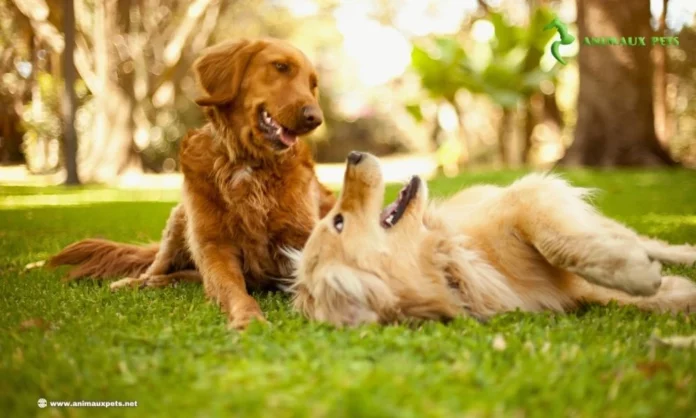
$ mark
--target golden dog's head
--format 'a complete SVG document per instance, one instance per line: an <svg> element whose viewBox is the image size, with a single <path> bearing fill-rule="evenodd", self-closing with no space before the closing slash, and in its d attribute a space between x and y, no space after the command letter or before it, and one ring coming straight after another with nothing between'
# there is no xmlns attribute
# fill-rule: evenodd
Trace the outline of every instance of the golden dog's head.
<svg viewBox="0 0 696 418"><path fill-rule="evenodd" d="M378 159L370 154L353 152L348 157L343 188L337 204L314 229L301 254L296 254L297 280L293 286L295 308L310 318L339 325L351 325L373 322L390 322L408 318L438 319L449 318L457 314L457 303L442 285L441 276L432 271L434 262L428 255L428 247L437 244L427 226L426 215L428 192L426 183L414 175L401 190L397 199L382 210L385 188Z"/></svg>
<svg viewBox="0 0 696 418"><path fill-rule="evenodd" d="M323 117L318 101L318 81L315 69L303 53L288 43L280 40L242 40L222 43L205 50L200 58L196 60L193 67L199 85L204 94L195 101L198 105L213 108L216 115L228 125L247 129L236 133L247 148L276 152L285 151L296 143L299 136L309 133L322 123Z"/></svg>

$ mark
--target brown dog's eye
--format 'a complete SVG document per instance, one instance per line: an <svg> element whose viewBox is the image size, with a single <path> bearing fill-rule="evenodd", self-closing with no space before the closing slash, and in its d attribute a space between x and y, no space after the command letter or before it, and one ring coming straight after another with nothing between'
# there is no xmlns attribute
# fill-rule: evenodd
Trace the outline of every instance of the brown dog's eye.
<svg viewBox="0 0 696 418"><path fill-rule="evenodd" d="M288 64L283 63L279 62L275 62L277 63L274 63L275 68L281 73L285 73L289 71L289 67Z"/></svg>
<svg viewBox="0 0 696 418"><path fill-rule="evenodd" d="M333 221L334 227L339 233L342 232L344 225L344 219L342 215L338 214L334 217Z"/></svg>

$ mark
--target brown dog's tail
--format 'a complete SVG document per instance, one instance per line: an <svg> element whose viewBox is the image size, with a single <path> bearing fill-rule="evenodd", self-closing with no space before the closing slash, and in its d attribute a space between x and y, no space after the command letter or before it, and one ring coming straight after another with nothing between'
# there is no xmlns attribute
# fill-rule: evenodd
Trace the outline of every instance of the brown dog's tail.
<svg viewBox="0 0 696 418"><path fill-rule="evenodd" d="M143 273L154 260L159 248L159 243L142 246L120 243L98 239L87 239L69 245L49 260L47 264L50 268L65 265L76 266L70 270L66 280L71 280L88 277L99 279L113 277L136 277Z"/></svg>

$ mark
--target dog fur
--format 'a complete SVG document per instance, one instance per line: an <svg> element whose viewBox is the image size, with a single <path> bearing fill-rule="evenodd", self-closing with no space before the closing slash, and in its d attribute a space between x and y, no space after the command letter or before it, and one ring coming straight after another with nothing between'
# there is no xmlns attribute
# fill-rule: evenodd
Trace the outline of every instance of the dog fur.
<svg viewBox="0 0 696 418"><path fill-rule="evenodd" d="M484 185L471 187L440 203L429 204L427 184L416 177L412 180L416 191L398 222L388 228L381 223L379 214L384 195L384 185L378 159L368 154L349 157L342 191L337 204L315 228L302 252L292 252L296 267L294 307L309 318L338 325L430 319L447 320L459 315L469 315L481 319L512 310L569 312L588 302L606 304L613 301L651 311L696 312L696 283L684 277L662 276L660 261L692 265L696 260L696 247L689 245L674 246L654 239L640 236L628 228L601 215L587 201L590 190L574 187L555 175L530 174L507 187Z"/></svg>
<svg viewBox="0 0 696 418"><path fill-rule="evenodd" d="M291 275L291 267L281 248L302 248L313 227L335 202L335 196L317 180L309 147L296 137L309 133L321 123L322 115L318 103L317 75L312 65L303 53L283 41L266 39L228 42L209 48L194 64L194 71L203 95L196 101L206 112L208 123L200 129L190 131L181 144L180 161L184 177L182 202L173 209L159 245L142 247L100 240L85 240L70 245L50 260L49 266L74 265L69 278L131 276L110 285L115 289L123 287L164 286L176 280L202 281L207 295L221 306L228 316L232 327L242 329L253 319L264 320L258 304L248 293L247 287L268 287Z"/></svg>

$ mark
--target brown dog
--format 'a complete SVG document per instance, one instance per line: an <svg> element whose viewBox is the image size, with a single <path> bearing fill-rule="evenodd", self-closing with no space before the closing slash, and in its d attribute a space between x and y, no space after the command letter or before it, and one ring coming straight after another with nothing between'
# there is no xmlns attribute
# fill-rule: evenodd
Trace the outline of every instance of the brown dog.
<svg viewBox="0 0 696 418"><path fill-rule="evenodd" d="M127 286L163 286L177 279L202 280L208 296L221 305L235 328L243 328L253 319L264 319L256 301L248 294L247 285L257 287L275 284L274 279L288 277L292 269L281 248L302 248L313 227L335 202L334 195L318 182L308 146L297 139L322 124L322 113L318 105L317 74L305 55L287 43L275 40L242 41L221 44L208 49L194 64L194 71L204 95L195 101L205 109L209 121L203 128L191 131L181 144L180 160L184 177L182 203L175 207L169 219L160 244L142 247L100 240L86 240L71 245L50 260L49 265L76 265L69 278L87 277L140 276L113 283L112 288Z"/></svg>

